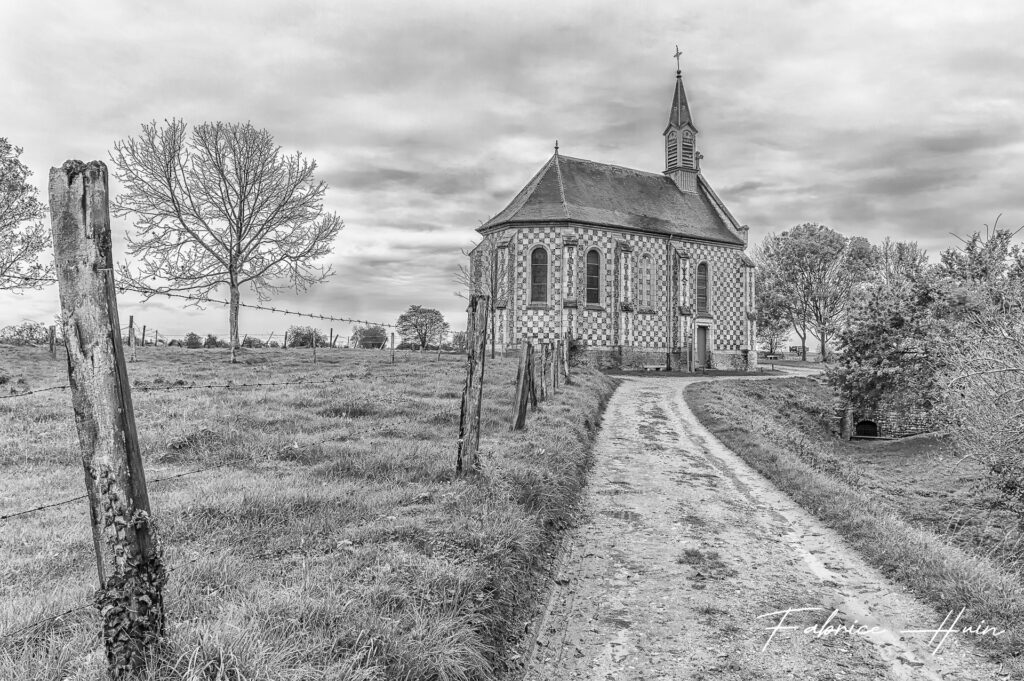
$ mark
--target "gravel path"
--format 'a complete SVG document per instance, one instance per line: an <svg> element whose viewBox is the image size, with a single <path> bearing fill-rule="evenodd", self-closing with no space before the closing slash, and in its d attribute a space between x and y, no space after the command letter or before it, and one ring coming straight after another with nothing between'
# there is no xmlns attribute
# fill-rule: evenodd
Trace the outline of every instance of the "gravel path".
<svg viewBox="0 0 1024 681"><path fill-rule="evenodd" d="M928 634L901 634L902 629L937 629L943 618L866 564L838 535L827 529L729 451L701 425L686 406L681 392L696 379L628 378L611 399L595 447L595 466L586 497L586 519L564 544L552 593L525 678L529 681L567 680L800 679L999 679L1001 672L954 635L933 656ZM806 626L853 625L875 626L875 633L805 633ZM759 617L789 608L821 608L787 615L784 625L798 628L770 633L782 616Z"/></svg>

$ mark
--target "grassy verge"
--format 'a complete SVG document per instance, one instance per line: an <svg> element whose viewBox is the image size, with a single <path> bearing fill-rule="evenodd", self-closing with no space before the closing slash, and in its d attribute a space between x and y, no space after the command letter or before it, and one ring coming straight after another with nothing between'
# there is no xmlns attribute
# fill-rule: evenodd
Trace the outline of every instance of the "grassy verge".
<svg viewBox="0 0 1024 681"><path fill-rule="evenodd" d="M135 391L134 400L152 502L171 572L166 594L169 622L167 647L152 669L151 679L332 680L434 679L444 681L498 677L515 668L514 650L523 632L520 624L534 597L542 559L573 512L590 462L590 444L615 381L590 370L577 371L572 384L529 416L525 433L507 432L516 360L487 360L482 449L486 475L474 483L453 478L464 361L402 352L393 366L384 352L323 350L315 367L304 350L248 350L240 367L226 364L226 351L143 348L129 372L137 388L185 383L332 380L336 383L226 390ZM0 633L87 602L96 582L86 508L83 501L11 519L0 524ZM0 401L0 515L82 493L80 458L68 393L54 392ZM97 613L88 608L0 641L0 679L100 679L105 677ZM0 348L1 392L66 383L63 366L38 349ZM218 465L223 467L174 479L169 476Z"/></svg>
<svg viewBox="0 0 1024 681"><path fill-rule="evenodd" d="M1020 675L1024 670L1020 655L1024 647L1024 598L1019 541L1006 541L1018 532L992 504L979 485L984 471L964 467L940 438L923 438L887 443L841 443L832 434L831 398L827 388L810 378L779 381L703 383L687 388L686 401L697 416L721 441L810 512L844 536L865 558L941 612L968 609L960 626L985 622L1007 630L1001 638L979 637L975 640Z"/></svg>

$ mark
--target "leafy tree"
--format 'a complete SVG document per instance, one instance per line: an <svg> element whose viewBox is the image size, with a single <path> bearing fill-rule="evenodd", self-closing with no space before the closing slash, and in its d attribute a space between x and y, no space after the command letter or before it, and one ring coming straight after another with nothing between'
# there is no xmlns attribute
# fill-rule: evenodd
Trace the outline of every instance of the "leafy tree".
<svg viewBox="0 0 1024 681"><path fill-rule="evenodd" d="M49 234L42 221L45 210L37 198L37 189L27 181L31 173L20 159L22 149L11 145L6 138L0 138L0 290L19 291L42 288L53 275L52 264L43 264L37 261L40 255L50 242Z"/></svg>
<svg viewBox="0 0 1024 681"><path fill-rule="evenodd" d="M220 342L216 335L212 334L209 334L203 343L203 347L208 349L211 348L216 348L220 347Z"/></svg>
<svg viewBox="0 0 1024 681"><path fill-rule="evenodd" d="M844 322L855 288L870 278L876 254L867 241L861 237L848 238L825 226L814 223L805 223L776 235L767 236L755 254L759 267L759 287L777 302L804 346L802 357L806 360L806 337L809 332L820 341L823 362L828 360L829 342Z"/></svg>
<svg viewBox="0 0 1024 681"><path fill-rule="evenodd" d="M785 306L785 301L780 298L777 291L760 285L756 290L756 298L757 318L756 322L757 340L765 346L769 354L776 354L786 343L792 325Z"/></svg>
<svg viewBox="0 0 1024 681"><path fill-rule="evenodd" d="M327 279L333 271L313 264L332 251L332 243L344 225L338 215L322 211L326 184L315 179L316 163L299 154L284 155L269 132L246 123L205 123L193 128L189 136L185 122L174 119L161 126L143 123L141 136L116 142L111 158L124 190L112 205L116 216L136 215L137 236L129 236L129 253L138 259L136 272L123 264L119 269L123 282L148 290L153 279L168 281L159 291L186 292L203 301L219 286L227 286L230 296L229 319L232 352L238 345L238 319L241 287L248 286L262 302L288 286L300 291Z"/></svg>
<svg viewBox="0 0 1024 681"><path fill-rule="evenodd" d="M431 341L439 343L449 330L449 326L438 310L417 305L412 305L408 310L400 315L397 324L397 331L404 341L418 346L421 350L426 349Z"/></svg>
<svg viewBox="0 0 1024 681"><path fill-rule="evenodd" d="M193 332L189 332L184 338L184 343L185 347L193 349L203 347L203 342L201 337L197 334Z"/></svg>
<svg viewBox="0 0 1024 681"><path fill-rule="evenodd" d="M291 326L288 331L288 343L287 347L312 347L314 337L318 347L325 347L328 343L328 339L320 330L310 326Z"/></svg>
<svg viewBox="0 0 1024 681"><path fill-rule="evenodd" d="M0 342L17 346L34 345L48 343L49 339L48 331L45 325L39 322L25 321L20 324L8 326L0 329Z"/></svg>
<svg viewBox="0 0 1024 681"><path fill-rule="evenodd" d="M352 341L353 347L366 348L382 348L387 344L388 338L388 333L384 327L377 325L371 325L363 327L359 327L354 330Z"/></svg>
<svg viewBox="0 0 1024 681"><path fill-rule="evenodd" d="M452 334L451 349L456 352L462 353L468 351L468 339L466 331L457 331Z"/></svg>

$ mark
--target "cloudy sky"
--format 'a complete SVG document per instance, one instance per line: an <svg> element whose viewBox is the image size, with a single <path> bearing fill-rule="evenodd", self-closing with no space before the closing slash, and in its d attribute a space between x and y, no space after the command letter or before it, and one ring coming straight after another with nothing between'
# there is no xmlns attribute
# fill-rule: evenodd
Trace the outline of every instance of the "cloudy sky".
<svg viewBox="0 0 1024 681"><path fill-rule="evenodd" d="M1012 2L652 2L516 2L209 2L6 2L0 33L0 134L23 149L44 199L48 169L70 158L106 160L114 141L138 134L141 122L181 116L188 121L247 121L271 131L284 149L313 156L328 184L327 205L347 222L329 260L338 274L329 282L302 296L280 295L275 305L390 322L411 303L439 308L461 329L466 305L456 295L455 272L480 223L499 211L548 158L556 138L567 155L654 171L663 169L662 136L671 101L677 42L681 47L686 88L697 125L704 173L740 221L750 225L752 242L803 221L819 221L849 235L914 239L934 254L1002 214L1001 226L1024 224L1024 77L1024 4ZM222 308L183 312L173 300L140 302L125 294L120 311L166 333L227 332L227 314ZM0 326L30 319L49 322L57 309L55 289L19 296L0 292ZM242 332L280 334L294 320L243 310ZM114 221L120 249L131 221Z"/></svg>

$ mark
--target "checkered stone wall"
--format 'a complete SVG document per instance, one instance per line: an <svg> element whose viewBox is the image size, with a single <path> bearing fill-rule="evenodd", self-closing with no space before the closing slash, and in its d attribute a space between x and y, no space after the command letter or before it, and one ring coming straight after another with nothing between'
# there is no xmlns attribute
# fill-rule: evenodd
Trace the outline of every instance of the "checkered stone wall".
<svg viewBox="0 0 1024 681"><path fill-rule="evenodd" d="M572 336L588 347L610 349L620 346L640 351L685 353L693 345L697 326L709 326L709 346L716 365L726 365L752 342L747 310L754 283L745 279L742 250L734 247L584 225L553 223L537 225L508 227L485 237L504 245L503 257L507 257L507 293L502 286L497 324L498 342L515 347L524 339L545 343L564 336ZM537 246L545 249L548 257L547 296L543 302L530 302L530 256ZM601 267L599 304L586 304L586 258L591 249L599 252ZM697 266L704 261L709 265L709 315L697 315L694 306ZM650 304L642 294L643 280L641 262L649 256L654 280Z"/></svg>

